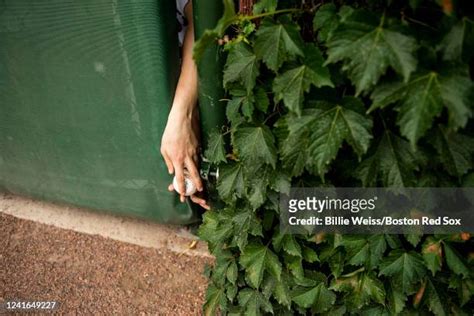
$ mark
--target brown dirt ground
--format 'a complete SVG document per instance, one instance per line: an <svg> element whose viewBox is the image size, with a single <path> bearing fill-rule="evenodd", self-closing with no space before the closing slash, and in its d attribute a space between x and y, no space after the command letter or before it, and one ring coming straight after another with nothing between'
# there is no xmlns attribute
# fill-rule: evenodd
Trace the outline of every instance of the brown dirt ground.
<svg viewBox="0 0 474 316"><path fill-rule="evenodd" d="M100 315L104 314L137 315L200 315L206 286L206 279L203 275L203 270L206 263L211 263L211 259L177 254L165 249L161 250L146 248L113 240L95 235L88 235L16 218L12 216L0 213L0 302L12 299L19 299L40 301L45 300L55 300L61 303L57 314L89 314Z"/></svg>

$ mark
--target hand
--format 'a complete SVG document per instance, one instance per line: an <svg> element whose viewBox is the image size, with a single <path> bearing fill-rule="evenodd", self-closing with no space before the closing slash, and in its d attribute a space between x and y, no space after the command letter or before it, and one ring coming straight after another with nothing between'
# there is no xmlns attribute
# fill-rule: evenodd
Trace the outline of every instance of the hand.
<svg viewBox="0 0 474 316"><path fill-rule="evenodd" d="M192 111L189 116L178 109L184 108L173 106L169 116L167 125L162 138L161 151L170 174L175 174L178 184L178 188L181 193L180 198L181 202L185 201L185 187L184 178L186 172L195 185L198 191L202 193L203 187L202 182L198 170L198 150L199 146L197 114ZM210 209L205 200L195 195L190 197L193 202L198 204L206 209ZM175 189L171 183L168 188L171 192Z"/></svg>

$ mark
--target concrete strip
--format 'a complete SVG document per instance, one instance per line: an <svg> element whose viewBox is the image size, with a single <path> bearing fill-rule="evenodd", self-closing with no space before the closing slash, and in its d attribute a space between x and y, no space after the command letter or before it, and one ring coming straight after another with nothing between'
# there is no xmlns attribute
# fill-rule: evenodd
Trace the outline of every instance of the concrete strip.
<svg viewBox="0 0 474 316"><path fill-rule="evenodd" d="M147 222L142 220L95 212L82 208L36 200L12 194L0 193L0 212L14 216L18 218L29 220L65 229L93 235L98 235L120 241L147 247L159 249L167 248L175 253L205 257L211 257L204 242L198 241L195 249L189 249L190 244L197 238L181 227Z"/></svg>

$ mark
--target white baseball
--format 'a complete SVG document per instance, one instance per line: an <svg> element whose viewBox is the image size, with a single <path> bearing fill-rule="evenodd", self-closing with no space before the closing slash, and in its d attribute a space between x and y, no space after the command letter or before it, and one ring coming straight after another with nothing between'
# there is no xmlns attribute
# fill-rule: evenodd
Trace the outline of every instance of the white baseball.
<svg viewBox="0 0 474 316"><path fill-rule="evenodd" d="M186 196L190 196L194 194L197 190L197 189L193 182L190 178L186 177L184 178L185 186L186 190L184 195ZM181 193L179 190L177 180L175 176L173 179L173 186L177 193L178 192L180 195Z"/></svg>

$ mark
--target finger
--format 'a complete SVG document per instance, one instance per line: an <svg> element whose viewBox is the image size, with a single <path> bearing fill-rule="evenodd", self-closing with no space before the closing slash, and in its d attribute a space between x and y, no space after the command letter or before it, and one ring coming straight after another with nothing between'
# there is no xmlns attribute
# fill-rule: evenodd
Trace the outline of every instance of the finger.
<svg viewBox="0 0 474 316"><path fill-rule="evenodd" d="M164 159L166 165L168 169L169 174L173 174L174 170L173 165L167 154L164 152L162 152L162 155Z"/></svg>
<svg viewBox="0 0 474 316"><path fill-rule="evenodd" d="M199 204L204 204L207 202L202 198L201 198L195 195L190 196L191 199L194 203Z"/></svg>
<svg viewBox="0 0 474 316"><path fill-rule="evenodd" d="M193 202L200 205L202 207L207 210L210 210L210 206L207 204L206 200L205 200L194 195L193 195L190 197Z"/></svg>
<svg viewBox="0 0 474 316"><path fill-rule="evenodd" d="M178 190L180 193L180 198L181 202L185 202L185 196L186 190L184 180L184 171L183 166L176 165L174 166L176 181L177 179Z"/></svg>
<svg viewBox="0 0 474 316"><path fill-rule="evenodd" d="M168 190L171 192L175 191L173 184L171 184L168 186Z"/></svg>
<svg viewBox="0 0 474 316"><path fill-rule="evenodd" d="M187 170L192 180L198 191L202 191L203 190L202 183L199 173L196 167L196 163L190 158L187 158L185 162L186 164Z"/></svg>

